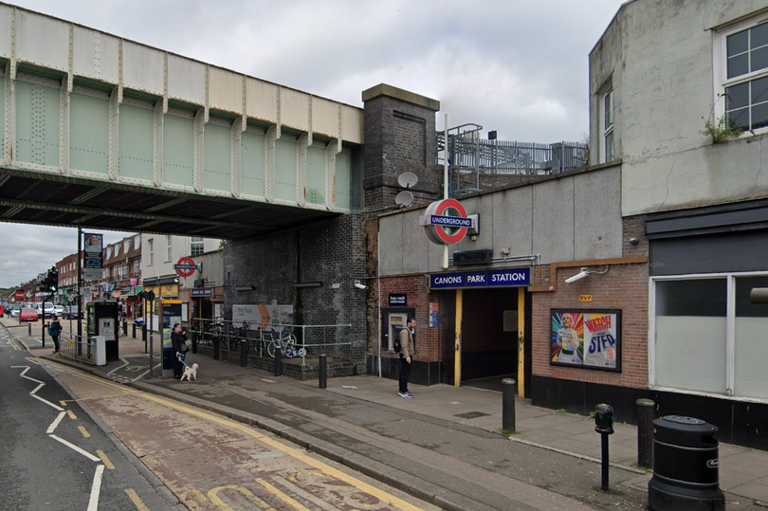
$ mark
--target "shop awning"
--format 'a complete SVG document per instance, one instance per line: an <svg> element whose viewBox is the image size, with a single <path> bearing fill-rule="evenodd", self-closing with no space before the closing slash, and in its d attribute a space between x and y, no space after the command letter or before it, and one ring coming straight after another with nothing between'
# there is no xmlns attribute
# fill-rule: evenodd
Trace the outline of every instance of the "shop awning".
<svg viewBox="0 0 768 511"><path fill-rule="evenodd" d="M134 287L134 291L133 295L140 295L143 291L143 287L142 285L138 285Z"/></svg>

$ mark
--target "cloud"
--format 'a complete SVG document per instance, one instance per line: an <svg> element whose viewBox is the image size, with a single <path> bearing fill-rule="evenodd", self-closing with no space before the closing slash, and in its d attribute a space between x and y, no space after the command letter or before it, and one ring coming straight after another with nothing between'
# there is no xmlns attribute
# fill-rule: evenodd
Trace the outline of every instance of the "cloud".
<svg viewBox="0 0 768 511"><path fill-rule="evenodd" d="M547 143L563 140L581 141L588 130L588 55L621 5L621 0L537 0L419 1L405 0L297 0L278 2L271 0L223 0L214 4L206 0L15 0L18 5L179 54L352 105L362 106L361 92L380 83L388 83L441 101L437 124L440 130L446 113L450 127L472 122L483 126L483 131L497 130L500 139ZM75 230L0 224L0 263L4 263L0 286L11 286L30 279L77 249Z"/></svg>

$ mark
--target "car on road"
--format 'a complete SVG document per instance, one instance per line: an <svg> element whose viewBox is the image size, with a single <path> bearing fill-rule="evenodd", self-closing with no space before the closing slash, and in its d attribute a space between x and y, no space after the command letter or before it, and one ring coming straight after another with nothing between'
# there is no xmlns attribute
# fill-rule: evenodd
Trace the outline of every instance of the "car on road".
<svg viewBox="0 0 768 511"><path fill-rule="evenodd" d="M22 308L19 317L20 321L37 321L39 317L37 310L32 308Z"/></svg>
<svg viewBox="0 0 768 511"><path fill-rule="evenodd" d="M54 309L53 314L60 318L62 317L65 309L65 307L61 305L58 304L54 306Z"/></svg>
<svg viewBox="0 0 768 511"><path fill-rule="evenodd" d="M23 306L17 305L19 306L15 306L11 311L10 314L12 318L18 318L22 309L26 307L27 306Z"/></svg>
<svg viewBox="0 0 768 511"><path fill-rule="evenodd" d="M36 308L39 316L47 317L51 317L54 312L54 304L50 302L46 302L44 303L37 303Z"/></svg>
<svg viewBox="0 0 768 511"><path fill-rule="evenodd" d="M64 318L78 319L78 306L76 305L64 306L60 316Z"/></svg>

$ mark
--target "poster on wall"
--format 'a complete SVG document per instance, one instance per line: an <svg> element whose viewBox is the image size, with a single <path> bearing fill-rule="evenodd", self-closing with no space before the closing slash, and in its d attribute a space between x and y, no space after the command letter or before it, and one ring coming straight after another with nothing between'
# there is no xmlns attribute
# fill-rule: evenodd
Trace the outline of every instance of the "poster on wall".
<svg viewBox="0 0 768 511"><path fill-rule="evenodd" d="M245 322L249 324L248 328L252 330L263 329L266 331L278 332L283 331L281 325L293 324L293 305L287 305L273 304L269 305L261 304L233 304L232 318L235 325L240 325Z"/></svg>
<svg viewBox="0 0 768 511"><path fill-rule="evenodd" d="M550 364L621 372L620 343L621 321L621 310L607 310L551 309L551 338Z"/></svg>

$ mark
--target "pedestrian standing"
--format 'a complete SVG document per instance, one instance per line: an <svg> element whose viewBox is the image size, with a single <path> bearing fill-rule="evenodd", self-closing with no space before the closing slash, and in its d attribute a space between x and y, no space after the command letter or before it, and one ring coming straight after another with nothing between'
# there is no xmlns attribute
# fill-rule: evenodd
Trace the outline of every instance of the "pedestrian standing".
<svg viewBox="0 0 768 511"><path fill-rule="evenodd" d="M188 349L186 343L187 338L186 331L182 331L181 325L175 322L171 336L172 345L172 349L174 353L174 376L176 379L180 379L183 373L184 360Z"/></svg>
<svg viewBox="0 0 768 511"><path fill-rule="evenodd" d="M53 341L55 350L54 350L53 354L59 354L60 350L59 338L61 333L62 327L56 315L53 315L51 323L49 324L48 331Z"/></svg>
<svg viewBox="0 0 768 511"><path fill-rule="evenodd" d="M408 389L408 380L410 375L415 349L414 334L416 323L415 318L409 316L405 328L401 329L399 336L401 350L399 354L401 363L401 367L399 379L399 396L405 398L413 398L414 396Z"/></svg>

